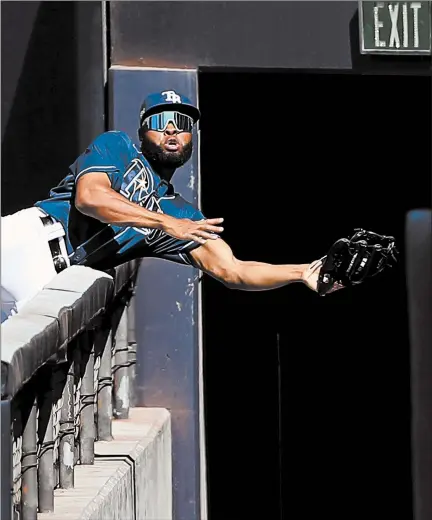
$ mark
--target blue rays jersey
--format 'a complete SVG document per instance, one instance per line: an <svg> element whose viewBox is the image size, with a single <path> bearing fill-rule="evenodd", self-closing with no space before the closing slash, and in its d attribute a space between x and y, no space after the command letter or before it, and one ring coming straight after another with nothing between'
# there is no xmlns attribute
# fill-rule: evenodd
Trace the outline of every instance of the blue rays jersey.
<svg viewBox="0 0 432 520"><path fill-rule="evenodd" d="M54 188L50 191L50 198L34 204L63 224L66 234L65 240L71 265L85 265L102 270L109 269L136 258L147 257L156 257L184 264L191 265L187 254L200 245L196 242L184 241L172 237L160 230L112 225L103 223L78 211L74 204L76 183L78 179L93 172L104 172L108 176L112 188L129 200L149 210L164 213L177 218L188 218L192 220L199 220L204 218L203 214L175 192L172 185L159 177L153 170L148 161L124 132L116 131L109 131L98 136L69 168L69 174Z"/></svg>

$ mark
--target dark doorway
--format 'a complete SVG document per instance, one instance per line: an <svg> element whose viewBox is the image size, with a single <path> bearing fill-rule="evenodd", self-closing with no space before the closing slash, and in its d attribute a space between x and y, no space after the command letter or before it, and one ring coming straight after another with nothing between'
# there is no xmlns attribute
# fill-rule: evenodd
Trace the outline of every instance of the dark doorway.
<svg viewBox="0 0 432 520"><path fill-rule="evenodd" d="M408 209L431 206L430 77L358 76L347 74L225 73L202 72L200 76L202 208L207 217L225 217L224 237L238 258L273 263L305 263L322 256L335 239L350 235L356 226L395 236L403 256L398 269L366 284L321 298L300 284L268 292L233 292L206 276L203 280L204 344L204 369L207 436L209 520L314 518L355 519L411 518L409 351L404 269L404 223ZM277 336L279 336L281 389L279 393Z"/></svg>

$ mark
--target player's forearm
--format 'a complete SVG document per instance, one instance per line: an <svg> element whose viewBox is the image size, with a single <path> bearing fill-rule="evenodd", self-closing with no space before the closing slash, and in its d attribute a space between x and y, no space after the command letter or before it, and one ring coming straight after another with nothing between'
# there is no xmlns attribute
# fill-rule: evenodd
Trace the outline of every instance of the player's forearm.
<svg viewBox="0 0 432 520"><path fill-rule="evenodd" d="M309 264L301 264L275 265L258 262L238 261L235 275L228 285L232 288L247 291L261 291L274 289L282 287L291 283L303 281L302 275Z"/></svg>
<svg viewBox="0 0 432 520"><path fill-rule="evenodd" d="M118 193L111 189L101 189L94 190L90 193L86 193L85 197L77 198L76 203L77 209L83 213L96 219L104 223L122 226L128 226L159 229L163 228L164 222L167 218L166 215L148 210L136 204L129 201Z"/></svg>
<svg viewBox="0 0 432 520"><path fill-rule="evenodd" d="M275 265L253 261L243 261L236 258L228 244L222 239L214 241L208 241L205 245L189 252L195 266L230 288L248 291L263 291L278 288L294 282L303 282L309 264L296 264Z"/></svg>

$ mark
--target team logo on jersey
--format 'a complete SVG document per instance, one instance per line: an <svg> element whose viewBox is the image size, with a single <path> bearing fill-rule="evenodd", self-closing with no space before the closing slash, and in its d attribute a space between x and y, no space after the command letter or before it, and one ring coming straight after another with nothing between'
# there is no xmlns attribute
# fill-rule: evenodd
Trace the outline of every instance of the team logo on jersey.
<svg viewBox="0 0 432 520"><path fill-rule="evenodd" d="M145 228L133 227L135 231L147 237L146 240L149 244L157 239L163 235L163 231L158 229ZM145 206L149 211L153 211L159 213L163 213L163 212L157 199L153 195L149 199L149 204Z"/></svg>
<svg viewBox="0 0 432 520"><path fill-rule="evenodd" d="M165 101L168 102L177 103L181 103L181 97L175 91L169 90L171 91L165 91L161 93L165 98Z"/></svg>
<svg viewBox="0 0 432 520"><path fill-rule="evenodd" d="M144 207L150 211L154 211L159 213L163 213L157 197L154 193L154 177L149 169L139 158L135 158L131 162L128 167L123 176L123 181L120 193L130 201ZM155 229L133 227L133 229L146 236L148 242L153 241L163 233L159 230Z"/></svg>
<svg viewBox="0 0 432 520"><path fill-rule="evenodd" d="M123 181L120 193L129 200L142 206L147 207L147 200L154 189L154 180L153 176L149 170L139 158L135 158L131 162L128 167L123 176Z"/></svg>

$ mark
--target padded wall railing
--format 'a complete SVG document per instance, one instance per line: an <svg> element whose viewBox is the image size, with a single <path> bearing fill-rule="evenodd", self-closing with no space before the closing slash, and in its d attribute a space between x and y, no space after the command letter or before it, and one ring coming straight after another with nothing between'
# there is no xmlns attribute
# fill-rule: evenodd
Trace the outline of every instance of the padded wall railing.
<svg viewBox="0 0 432 520"><path fill-rule="evenodd" d="M2 434L2 520L36 520L38 513L54 511L54 489L59 488L74 488L76 464L94 464L94 442L112 440L111 427L113 418L127 418L134 399L134 380L136 356L136 345L134 325L134 292L140 261L133 261L119 267L108 274L87 267L75 266L63 271L17 314L2 324L1 330Z"/></svg>

